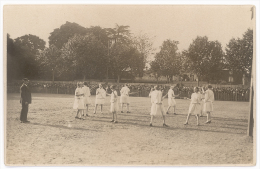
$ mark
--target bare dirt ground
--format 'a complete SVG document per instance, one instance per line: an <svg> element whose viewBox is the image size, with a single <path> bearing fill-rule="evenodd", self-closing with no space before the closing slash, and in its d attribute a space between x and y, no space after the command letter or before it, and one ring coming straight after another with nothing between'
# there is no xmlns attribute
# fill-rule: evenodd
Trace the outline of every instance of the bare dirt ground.
<svg viewBox="0 0 260 169"><path fill-rule="evenodd" d="M109 96L107 98L102 115L98 109L97 114L93 114L93 104L90 108L89 117L85 120L74 119L76 111L72 109L74 98L72 95L38 94L33 94L33 102L29 108L28 120L32 123L25 124L19 122L19 118L21 106L19 102L19 94L8 94L7 100L6 129L6 147L5 151L6 155L6 165L48 165L52 166L57 165L75 165L90 166L94 165L103 166L137 166L144 165L146 166L157 165L163 166L168 165L233 165L253 165L253 139L246 136L247 129L249 104L248 102L232 102L216 101L214 104L213 120L211 124L204 124L206 117L200 117L200 126L196 126L196 119L192 116L188 126L183 125L185 121L190 101L188 100L176 100L177 104L177 115L170 114L166 116L166 122L170 127L166 128L162 126L162 120L160 116L156 117L152 127L149 126L150 116L150 98L145 98L131 97L130 114L122 113L118 113L118 119L119 123L115 124L110 122L111 118L111 113L109 113ZM164 106L167 107L167 100L164 100ZM94 104L94 96L91 96L92 101Z"/></svg>

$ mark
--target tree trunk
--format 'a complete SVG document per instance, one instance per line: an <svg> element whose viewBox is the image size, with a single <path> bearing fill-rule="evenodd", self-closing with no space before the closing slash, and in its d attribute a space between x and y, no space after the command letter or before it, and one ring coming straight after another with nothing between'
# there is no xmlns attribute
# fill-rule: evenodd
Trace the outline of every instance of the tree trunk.
<svg viewBox="0 0 260 169"><path fill-rule="evenodd" d="M199 85L199 78L198 76L197 85L198 87Z"/></svg>

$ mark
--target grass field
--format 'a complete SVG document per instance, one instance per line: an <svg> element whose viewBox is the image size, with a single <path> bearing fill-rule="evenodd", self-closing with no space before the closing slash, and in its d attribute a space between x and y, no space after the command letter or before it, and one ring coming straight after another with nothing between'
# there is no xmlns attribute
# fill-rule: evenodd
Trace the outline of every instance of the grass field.
<svg viewBox="0 0 260 169"><path fill-rule="evenodd" d="M192 116L187 126L183 125L185 121L189 105L189 100L176 100L177 104L177 115L170 114L166 116L166 122L169 126L168 128L162 127L162 119L160 116L156 117L152 127L149 126L150 116L150 98L131 97L130 114L122 113L117 114L119 123L115 124L110 122L111 118L109 111L109 98L107 98L102 115L98 110L97 114L93 114L93 105L90 108L89 117L85 120L74 119L76 112L72 108L75 97L71 95L33 94L33 102L30 106L29 110L28 119L32 122L25 124L19 122L20 111L19 94L7 94L6 149L6 165L97 165L101 166L114 165L129 165L133 166L148 165L158 165L162 166L167 165L239 165L253 165L253 139L246 136L247 129L249 104L248 102L230 102L218 101L214 102L214 110L212 124L204 124L206 117L200 117L200 126L196 126L196 119ZM164 106L167 107L167 100L164 100ZM91 97L93 103L95 98Z"/></svg>

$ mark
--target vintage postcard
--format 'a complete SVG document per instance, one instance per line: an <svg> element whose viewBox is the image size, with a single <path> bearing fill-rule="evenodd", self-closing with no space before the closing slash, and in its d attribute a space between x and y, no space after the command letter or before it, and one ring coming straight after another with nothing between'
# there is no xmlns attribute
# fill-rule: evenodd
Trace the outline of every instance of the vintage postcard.
<svg viewBox="0 0 260 169"><path fill-rule="evenodd" d="M87 4L33 5L7 5L3 5L4 67L5 83L4 88L5 120L4 150L6 166L256 166L256 125L255 92L256 26L255 5L172 5L91 5Z"/></svg>

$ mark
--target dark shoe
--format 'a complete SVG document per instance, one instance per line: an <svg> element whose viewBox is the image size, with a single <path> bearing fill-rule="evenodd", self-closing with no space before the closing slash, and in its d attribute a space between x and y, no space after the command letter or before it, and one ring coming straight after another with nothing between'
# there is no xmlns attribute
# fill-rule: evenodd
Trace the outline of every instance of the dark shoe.
<svg viewBox="0 0 260 169"><path fill-rule="evenodd" d="M166 114L169 114L167 111Z"/></svg>
<svg viewBox="0 0 260 169"><path fill-rule="evenodd" d="M130 111L127 111L127 113L130 113Z"/></svg>
<svg viewBox="0 0 260 169"><path fill-rule="evenodd" d="M120 112L123 113L123 111Z"/></svg>
<svg viewBox="0 0 260 169"><path fill-rule="evenodd" d="M20 121L20 123L25 123L22 121Z"/></svg>
<svg viewBox="0 0 260 169"><path fill-rule="evenodd" d="M112 122L114 122L114 120L109 121Z"/></svg>
<svg viewBox="0 0 260 169"><path fill-rule="evenodd" d="M185 123L184 124L184 125L188 125L188 122L187 122Z"/></svg>
<svg viewBox="0 0 260 169"><path fill-rule="evenodd" d="M164 127L170 127L164 123L163 126Z"/></svg>
<svg viewBox="0 0 260 169"><path fill-rule="evenodd" d="M84 115L87 116L88 116L88 114Z"/></svg>
<svg viewBox="0 0 260 169"><path fill-rule="evenodd" d="M24 123L30 123L30 121L24 121Z"/></svg>
<svg viewBox="0 0 260 169"><path fill-rule="evenodd" d="M150 124L151 128L153 126L151 122Z"/></svg>
<svg viewBox="0 0 260 169"><path fill-rule="evenodd" d="M174 113L172 114L176 115L178 114Z"/></svg>
<svg viewBox="0 0 260 169"><path fill-rule="evenodd" d="M118 121L114 121L114 123L118 123Z"/></svg>

